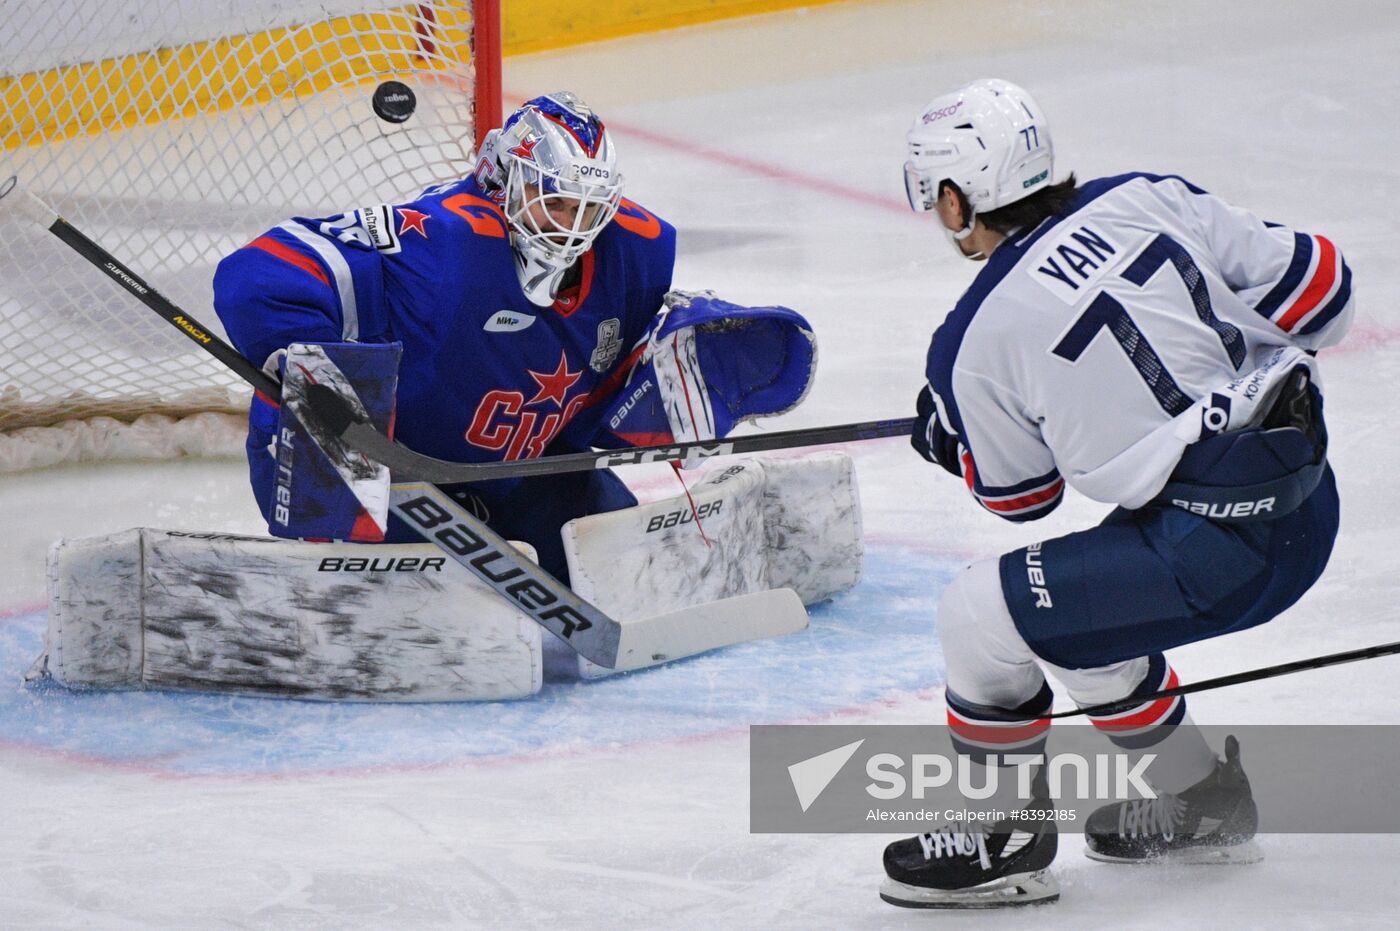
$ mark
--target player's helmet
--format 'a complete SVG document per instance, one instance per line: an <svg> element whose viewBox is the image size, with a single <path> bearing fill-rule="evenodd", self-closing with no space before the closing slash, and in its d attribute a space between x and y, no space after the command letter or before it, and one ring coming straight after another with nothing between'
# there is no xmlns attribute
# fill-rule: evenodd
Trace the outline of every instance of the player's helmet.
<svg viewBox="0 0 1400 931"><path fill-rule="evenodd" d="M618 171L612 139L603 124L581 99L569 92L558 92L532 99L509 116L501 129L492 131L482 145L479 173L500 200L510 226L522 285L533 303L550 304L563 273L590 247L603 228L613 219L620 203L623 179Z"/></svg>
<svg viewBox="0 0 1400 931"><path fill-rule="evenodd" d="M921 213L934 210L942 181L956 183L974 212L989 212L1024 198L1053 183L1053 149L1049 127L1039 106L1023 88L1003 80L984 78L933 100L914 122L907 136L910 156L904 167L906 188L911 208Z"/></svg>

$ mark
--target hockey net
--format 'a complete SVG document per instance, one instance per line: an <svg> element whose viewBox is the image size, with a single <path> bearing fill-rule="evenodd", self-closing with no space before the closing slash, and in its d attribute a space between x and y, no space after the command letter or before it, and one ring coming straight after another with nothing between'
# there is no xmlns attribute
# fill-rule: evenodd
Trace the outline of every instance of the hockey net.
<svg viewBox="0 0 1400 931"><path fill-rule="evenodd" d="M19 0L7 4L0 51L0 180L11 175L205 325L223 335L212 310L212 274L220 258L290 216L321 216L418 195L426 186L469 173L476 137L499 119L499 41L497 0L451 0L406 5L347 0ZM12 211L0 210L0 472L88 459L237 454L242 448L248 392L241 382L37 225ZM418 103L406 122L392 123L377 116L370 102L375 88L388 79L408 84Z"/></svg>

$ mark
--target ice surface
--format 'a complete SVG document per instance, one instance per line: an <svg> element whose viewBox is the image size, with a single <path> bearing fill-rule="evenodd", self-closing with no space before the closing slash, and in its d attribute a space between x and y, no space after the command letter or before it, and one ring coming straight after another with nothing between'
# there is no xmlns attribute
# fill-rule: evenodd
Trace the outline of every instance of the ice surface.
<svg viewBox="0 0 1400 931"><path fill-rule="evenodd" d="M1082 860L1070 835L1058 861L1063 899L1048 908L993 916L899 912L876 899L883 836L750 836L746 724L782 721L923 723L941 720L941 659L931 630L937 593L961 563L1089 524L1104 508L1077 497L1034 526L1001 525L896 440L854 445L867 529L868 579L814 615L811 632L611 681L549 684L538 701L465 707L352 707L196 696L61 693L18 685L42 628L42 553L53 539L138 526L259 531L238 463L66 468L0 479L0 511L6 515L0 607L0 926L134 928L529 927L610 928L1161 927L1395 927L1400 901L1391 878L1400 843L1389 837L1265 837L1266 862L1245 869L1124 869ZM1399 445L1391 423L1400 364L1399 219L1400 7L1382 0L982 3L880 0L829 6L508 60L505 83L518 98L570 85L601 111L616 134L631 196L681 228L678 287L714 289L732 301L787 304L810 316L822 345L819 375L808 403L766 430L908 414L929 334L977 269L954 256L936 229L904 208L900 171L905 125L933 95L975 77L997 75L1028 84L1051 116L1061 164L1085 178L1131 169L1178 173L1267 217L1327 234L1347 252L1361 303L1352 338L1323 357L1332 445L1344 507L1342 536L1325 579L1286 616L1255 630L1172 653L1185 680L1400 638ZM1391 723L1400 718L1399 659L1385 659L1192 697L1195 718L1213 724L1285 722ZM665 468L628 473L646 496L676 493Z"/></svg>

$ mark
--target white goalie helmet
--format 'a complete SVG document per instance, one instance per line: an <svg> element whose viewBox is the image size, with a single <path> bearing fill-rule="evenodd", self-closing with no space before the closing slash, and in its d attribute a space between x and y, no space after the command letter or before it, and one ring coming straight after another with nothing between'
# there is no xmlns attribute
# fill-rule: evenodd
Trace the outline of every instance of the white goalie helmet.
<svg viewBox="0 0 1400 931"><path fill-rule="evenodd" d="M989 212L1022 199L1053 183L1053 148L1049 126L1040 107L1025 89L1004 80L982 79L933 100L915 120L907 135L909 155L904 167L906 188L911 208L918 212L934 211L942 180L952 181L960 189L974 212ZM968 217L965 232L970 232L973 217Z"/></svg>
<svg viewBox="0 0 1400 931"><path fill-rule="evenodd" d="M501 129L490 132L481 147L478 177L499 199L510 227L519 279L527 297L537 305L548 306L554 299L566 271L592 246L595 239L613 218L620 203L623 184L610 134L589 107L572 92L557 92L532 99L509 116Z"/></svg>

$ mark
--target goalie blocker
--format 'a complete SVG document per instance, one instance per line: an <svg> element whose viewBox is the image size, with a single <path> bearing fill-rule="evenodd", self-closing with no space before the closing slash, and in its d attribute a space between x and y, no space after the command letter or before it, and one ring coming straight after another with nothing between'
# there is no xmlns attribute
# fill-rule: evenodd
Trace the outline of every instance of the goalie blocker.
<svg viewBox="0 0 1400 931"><path fill-rule="evenodd" d="M309 699L397 701L497 700L528 697L543 685L546 643L540 627L430 544L320 544L213 533L181 533L139 528L110 536L58 542L49 557L50 615L44 650L31 675L71 687L218 691ZM825 453L798 460L740 461L712 471L692 492L694 510L685 495L619 511L577 519L563 528L564 546L578 593L620 620L631 659L616 671L570 656L583 678L643 667L740 642L790 633L807 625L801 607L850 588L859 579L862 554L859 504L851 461L842 453ZM692 619L678 626L667 615L685 608Z"/></svg>

